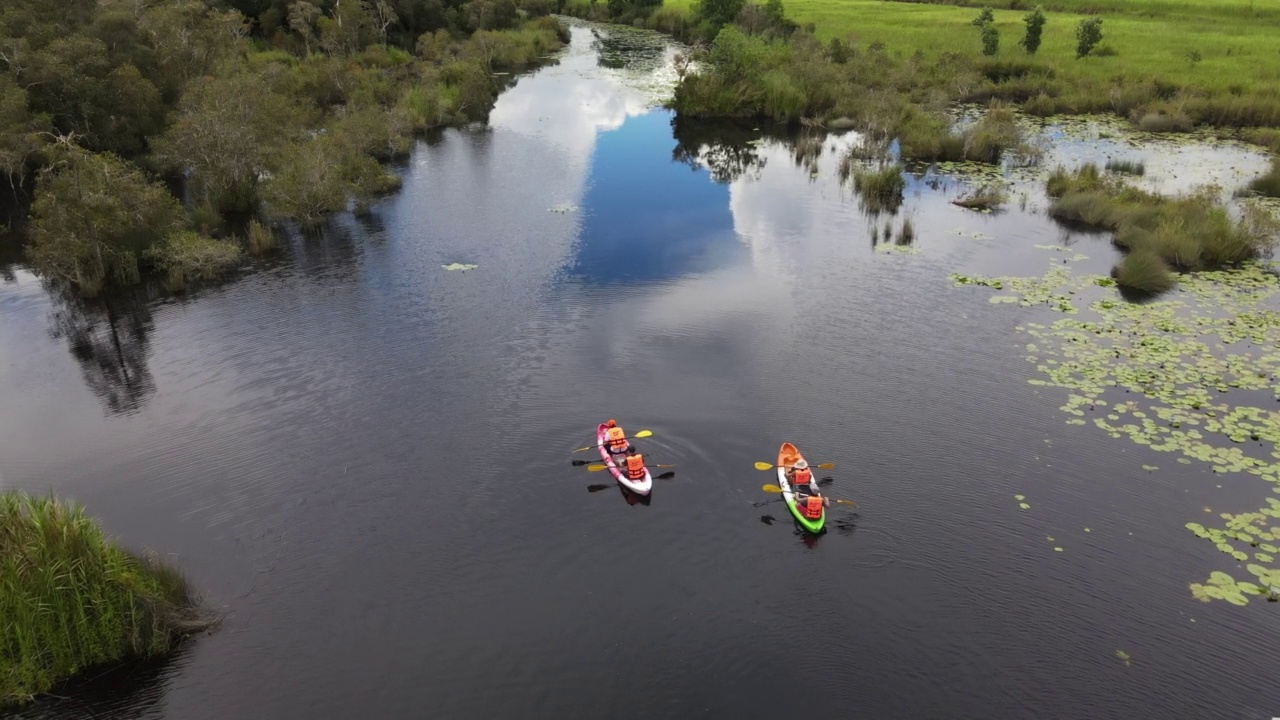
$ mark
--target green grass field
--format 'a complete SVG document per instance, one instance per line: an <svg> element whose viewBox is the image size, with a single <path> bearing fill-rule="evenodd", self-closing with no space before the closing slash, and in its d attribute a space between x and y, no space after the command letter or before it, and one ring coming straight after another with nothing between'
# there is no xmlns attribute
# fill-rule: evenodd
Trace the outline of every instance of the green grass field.
<svg viewBox="0 0 1280 720"><path fill-rule="evenodd" d="M1044 4L1048 19L1036 61L1051 66L1063 80L1079 80L1094 86L1153 78L1183 88L1237 94L1280 93L1280 1L1236 2L1172 2L1153 0L1058 0ZM981 47L978 29L968 24L978 13L979 2L974 7L875 0L784 0L787 16L800 23L814 23L819 38L853 38L863 46L879 41L891 51L908 55L920 50L928 57L951 51L979 58ZM1089 12L1100 12L1104 20L1102 45L1116 51L1116 55L1075 59L1075 25ZM1023 34L1022 18L1028 10L995 10L996 26L1000 33L999 59L1025 59L1029 56L1017 45ZM694 0L667 0L666 7L690 10ZM992 7L1007 7L1011 0L999 0Z"/></svg>

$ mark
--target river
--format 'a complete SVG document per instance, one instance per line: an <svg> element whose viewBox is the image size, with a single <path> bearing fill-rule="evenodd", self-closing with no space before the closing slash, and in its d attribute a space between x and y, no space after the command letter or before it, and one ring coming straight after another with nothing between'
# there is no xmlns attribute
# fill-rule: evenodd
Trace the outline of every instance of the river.
<svg viewBox="0 0 1280 720"><path fill-rule="evenodd" d="M918 234L909 255L875 245L886 219L864 213L828 148L813 171L773 139L721 149L674 139L670 113L651 103L670 78L670 48L644 50L632 66L602 68L590 28L576 24L571 46L557 63L519 79L500 98L487 127L454 128L422 142L402 168L404 188L363 217L343 216L217 286L178 298L115 303L110 314L54 299L22 265L9 265L0 286L0 485L73 497L130 547L155 549L181 568L226 621L163 664L126 668L60 699L47 697L14 717L41 718L739 718L796 715L842 718L1269 718L1280 714L1280 604L1196 603L1186 588L1229 559L1183 529L1205 506L1259 495L1247 482L1215 488L1203 467L1162 463L1160 473L1142 469L1157 453L1063 421L1064 391L1034 386L1018 324L1051 317L1049 309L992 306L986 293L952 286L948 273L1039 274L1058 259L1039 245L1069 245L1085 272L1106 272L1117 256L1104 235L1068 232L1044 216L1042 196L990 216L950 205L964 181L937 174L909 177L905 210ZM774 461L781 441L795 442L811 461L837 463L827 493L860 503L832 508L826 535L803 537L760 485L777 480L751 464ZM641 445L651 462L677 466L644 503L618 490L586 491L609 476L569 465L607 417L655 434ZM1225 145L1206 151L1222 167L1263 168L1265 158ZM1058 154L1099 152L1063 141Z"/></svg>

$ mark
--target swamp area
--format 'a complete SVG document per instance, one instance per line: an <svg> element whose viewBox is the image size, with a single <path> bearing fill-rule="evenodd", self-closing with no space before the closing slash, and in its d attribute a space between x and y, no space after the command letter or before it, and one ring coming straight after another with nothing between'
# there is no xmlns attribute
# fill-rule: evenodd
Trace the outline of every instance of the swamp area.
<svg viewBox="0 0 1280 720"><path fill-rule="evenodd" d="M680 120L663 107L676 85L678 45L646 32L570 20L571 42L545 66L511 80L485 122L431 132L393 165L400 190L311 228L276 227L279 247L222 279L176 294L148 285L87 300L51 289L12 252L0 258L0 487L72 497L127 545L156 550L223 616L218 630L183 646L174 657L93 676L10 713L15 718L615 717L756 717L795 712L832 717L1270 717L1280 714L1280 602L1280 473L1280 280L1269 258L1231 271L1187 274L1154 299L1121 292L1109 274L1122 255L1109 234L1052 218L1045 182L1054 167L1092 164L1148 191L1175 195L1211 185L1234 214L1244 211L1236 192L1269 170L1271 158L1256 146L1197 133L1172 136L1134 132L1117 118L1018 118L1036 142L1035 164L906 163L899 200L871 197L876 161L846 162L860 134ZM762 487L781 441L794 442L811 462L835 462L826 492L859 504L831 508L825 536L801 535ZM677 467L644 501L615 488L585 492L608 477L569 465L610 416L629 431L652 430L641 446L649 461ZM1002 201L962 207L985 190Z"/></svg>

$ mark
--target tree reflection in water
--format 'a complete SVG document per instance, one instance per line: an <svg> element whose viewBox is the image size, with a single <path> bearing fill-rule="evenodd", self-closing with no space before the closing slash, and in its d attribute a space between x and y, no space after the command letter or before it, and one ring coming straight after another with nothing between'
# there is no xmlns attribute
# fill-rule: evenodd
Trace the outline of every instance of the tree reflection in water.
<svg viewBox="0 0 1280 720"><path fill-rule="evenodd" d="M51 314L51 336L66 340L69 350L80 365L84 379L90 390L101 399L109 414L127 414L139 410L156 389L148 366L149 335L153 328L151 313L144 293L140 291L107 295L93 299L83 299L70 288L49 284L48 289L55 306Z"/></svg>

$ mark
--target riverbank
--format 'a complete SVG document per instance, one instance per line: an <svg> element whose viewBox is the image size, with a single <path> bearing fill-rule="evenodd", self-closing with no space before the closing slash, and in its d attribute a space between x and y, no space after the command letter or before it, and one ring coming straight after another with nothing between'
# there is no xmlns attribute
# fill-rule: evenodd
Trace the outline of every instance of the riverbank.
<svg viewBox="0 0 1280 720"><path fill-rule="evenodd" d="M0 43L22 44L23 58L0 56L0 158L0 178L24 189L30 203L26 226L28 261L44 275L92 297L108 286L131 285L154 272L174 289L235 267L245 252L261 254L275 245L267 224L314 225L335 212L366 209L374 199L399 187L399 178L380 163L406 155L414 138L434 128L483 120L513 73L546 61L568 40L567 31L542 8L520 13L513 3L465 3L447 13L398 16L392 4L346 4L323 10L307 2L291 5L287 19L272 7L255 16L203 5L150 6L123 14L101 5L64 17L37 0L0 12Z"/></svg>
<svg viewBox="0 0 1280 720"><path fill-rule="evenodd" d="M118 547L81 508L54 498L36 498L14 491L0 492L0 618L0 707L23 703L88 669L132 659L158 656L169 652L183 637L206 628L213 622L199 608L182 576L153 556L137 557Z"/></svg>

